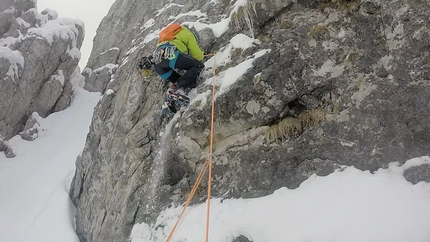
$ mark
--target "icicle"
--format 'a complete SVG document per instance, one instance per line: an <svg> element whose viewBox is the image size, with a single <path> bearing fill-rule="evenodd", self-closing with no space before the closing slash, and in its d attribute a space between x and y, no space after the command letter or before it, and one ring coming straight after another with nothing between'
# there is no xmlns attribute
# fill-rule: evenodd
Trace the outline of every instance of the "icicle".
<svg viewBox="0 0 430 242"><path fill-rule="evenodd" d="M235 15L234 20L233 20L236 27L239 28L242 20L240 16L243 14L243 18L245 22L249 29L251 37L255 38L254 32L253 29L253 22L252 15L257 15L254 1L248 1L243 5L238 7L234 14Z"/></svg>

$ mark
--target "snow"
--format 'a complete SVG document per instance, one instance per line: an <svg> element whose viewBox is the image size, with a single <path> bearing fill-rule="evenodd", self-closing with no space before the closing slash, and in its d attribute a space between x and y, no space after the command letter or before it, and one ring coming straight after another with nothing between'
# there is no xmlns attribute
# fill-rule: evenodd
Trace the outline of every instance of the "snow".
<svg viewBox="0 0 430 242"><path fill-rule="evenodd" d="M205 67L210 69L219 66L224 65L231 61L231 54L234 49L238 49L239 48L243 50L244 50L253 46L254 46L254 44L258 43L258 41L247 36L243 34L238 34L231 39L229 44L218 51L217 51L215 55L208 60L205 64Z"/></svg>
<svg viewBox="0 0 430 242"><path fill-rule="evenodd" d="M79 90L84 87L85 83L85 78L80 72L80 66L76 67L70 78L70 81L72 85L74 90ZM87 68L90 70L92 69Z"/></svg>
<svg viewBox="0 0 430 242"><path fill-rule="evenodd" d="M229 87L233 84L244 74L252 67L255 60L264 55L270 52L270 49L265 49L257 52L252 56L238 65L230 68L222 72L218 73L216 78L219 89L216 94L216 98L220 96L224 93L229 90ZM258 40L249 37L243 34L238 34L231 39L229 44L223 48L207 61L206 60L205 65L206 69L211 70L220 66L226 64L231 61L231 56L234 49L240 49L244 50L254 46L256 44L258 44ZM213 79L214 77L209 78L205 81L205 85L212 85Z"/></svg>
<svg viewBox="0 0 430 242"><path fill-rule="evenodd" d="M66 40L71 40L72 44L66 52L69 55L73 58L81 59L81 52L76 46L79 33L77 26L78 24L84 30L84 23L81 21L76 19L74 20L65 18L48 21L48 16L38 13L34 7L28 11L33 13L37 21L39 21L42 26L36 25L38 27L29 28L26 35L24 37L18 30L18 35L15 39L14 37L0 38L0 58L7 58L10 63L9 71L5 75L12 77L13 82L18 76L18 65L22 67L24 66L24 59L19 51L12 51L9 47L26 38L37 36L47 40L52 45L54 38L60 38ZM27 28L32 26L21 18L16 18L16 23ZM50 14L57 18L56 12L51 10L45 10Z"/></svg>
<svg viewBox="0 0 430 242"><path fill-rule="evenodd" d="M21 26L23 26L27 28L29 28L31 25L27 22L21 18L19 17L20 18L16 18L16 22Z"/></svg>
<svg viewBox="0 0 430 242"><path fill-rule="evenodd" d="M195 22L184 22L182 23L192 27L193 27L198 31L199 31L207 27L212 29L215 37L220 37L229 27L229 23L231 22L231 18L241 7L245 7L248 2L248 0L238 0L234 3L233 8L228 17L224 18L222 18L219 22L211 24L208 24L197 21ZM202 19L200 20L204 20L206 15L205 13L197 12L190 12L189 15L194 15ZM218 2L212 1L211 2L211 3L216 4L218 4ZM245 21L249 21L249 19L244 19ZM175 19L179 19L177 18L172 18Z"/></svg>
<svg viewBox="0 0 430 242"><path fill-rule="evenodd" d="M68 193L71 180L74 174L76 158L83 149L94 107L99 99L100 94L87 92L76 86L74 100L69 108L61 112L54 113L44 119L38 118L39 124L37 128L39 132L37 140L30 142L26 141L17 136L6 142L13 149L17 156L12 159L7 159L3 153L0 154L0 227L1 241L20 242L28 241L37 242L52 242L56 241L75 242L79 241L74 231L73 220L74 209L70 201Z"/></svg>
<svg viewBox="0 0 430 242"><path fill-rule="evenodd" d="M117 47L113 47L99 54L102 55L103 55L111 51L117 51L121 50Z"/></svg>
<svg viewBox="0 0 430 242"><path fill-rule="evenodd" d="M0 38L0 47L7 47L11 46L11 45L16 43L18 41L23 37L21 33L19 31L19 36L17 38L13 37Z"/></svg>
<svg viewBox="0 0 430 242"><path fill-rule="evenodd" d="M258 52L254 54L254 57L244 61L236 66L228 69L225 71L220 73L220 77L221 82L220 87L217 93L216 92L216 97L220 96L224 93L229 90L229 87L237 81L242 75L246 73L246 71L252 68L254 60L255 60L259 57L263 56L265 54L270 52L270 48L265 50L261 50Z"/></svg>
<svg viewBox="0 0 430 242"><path fill-rule="evenodd" d="M81 53L79 49L75 47L71 48L73 49L68 49L66 52L68 55L74 59L76 58L80 60L81 58Z"/></svg>
<svg viewBox="0 0 430 242"><path fill-rule="evenodd" d="M245 7L248 2L248 0L237 0L233 6L233 9L231 13L230 12L230 16L232 16L232 14L238 11L240 7Z"/></svg>
<svg viewBox="0 0 430 242"><path fill-rule="evenodd" d="M168 17L173 23L178 19L184 16L196 16L199 20L192 22L183 22L181 23L190 27L194 27L198 31L199 31L205 28L211 28L213 32L215 37L219 37L229 28L229 24L231 21L231 16L235 13L242 7L246 6L248 0L238 0L233 6L233 8L229 16L225 18L222 18L219 22L211 24L203 23L199 21L206 21L207 14L200 11L200 10L184 13L174 16ZM158 35L161 31L161 29L157 29L152 31L146 35L143 41L137 46L128 51L128 53L134 52L135 50L148 43L154 39L158 38ZM161 9L155 12L155 18L161 14L168 9L172 7L183 7L183 5L172 3L165 6ZM143 31L150 27L154 25L154 19L150 19L141 27L141 31ZM256 41L255 39L252 41Z"/></svg>
<svg viewBox="0 0 430 242"><path fill-rule="evenodd" d="M175 4L177 3L173 3L169 4L158 10L153 13L157 15L154 16L157 17L163 13L163 12L172 7L182 7L185 5Z"/></svg>
<svg viewBox="0 0 430 242"><path fill-rule="evenodd" d="M48 14L52 16L56 19L58 16L82 20L85 24L85 34L80 51L82 54L79 64L80 68L84 69L89 58L97 28L102 20L107 14L113 4L114 0L94 0L90 1L84 0L37 0L37 8L41 11L48 11ZM55 15L52 13L50 9L55 9Z"/></svg>
<svg viewBox="0 0 430 242"><path fill-rule="evenodd" d="M54 19L57 19L59 17L57 11L49 9L50 8L45 8L43 11L45 16L46 15L50 16Z"/></svg>
<svg viewBox="0 0 430 242"><path fill-rule="evenodd" d="M429 156L409 160L404 166L398 166L398 163L392 163L388 169L381 169L372 174L368 171L360 171L351 166L325 177L312 176L298 188L293 190L285 188L279 189L269 196L252 199L224 199L216 198L211 201L211 207L209 241L214 242L231 241L240 235L247 237L250 241L278 241L281 237L283 241L330 241L334 242L357 241L378 242L382 241L399 242L407 241L422 242L430 240L430 226L427 221L430 214L430 184L422 182L413 185L405 180L402 173L408 167L424 164L430 164ZM131 242L165 241L183 206L168 208L160 214L156 223L150 225L143 223L134 226L131 236ZM187 209L184 217L174 234L172 241L203 241L205 237L206 211L206 204L201 204Z"/></svg>
<svg viewBox="0 0 430 242"><path fill-rule="evenodd" d="M10 8L9 6L9 8L2 11L4 13L14 13L15 9L12 5Z"/></svg>
<svg viewBox="0 0 430 242"><path fill-rule="evenodd" d="M148 43L154 39L158 38L158 35L160 31L159 29L158 31L152 32L147 35L146 36L144 39L142 44L144 44ZM131 51L132 52L135 50Z"/></svg>
<svg viewBox="0 0 430 242"><path fill-rule="evenodd" d="M11 77L14 82L16 77L18 80L18 73L19 67L23 68L24 64L24 59L20 52L16 50L14 51L13 51L7 47L0 47L0 58L4 59L3 58L8 60L9 64L9 68L6 74L6 75Z"/></svg>
<svg viewBox="0 0 430 242"><path fill-rule="evenodd" d="M176 21L182 17L187 16L196 16L198 18L202 18L207 17L206 13L203 13L199 10L195 10L197 11L192 11L185 13L179 14L176 16L171 16L170 15L169 20Z"/></svg>
<svg viewBox="0 0 430 242"><path fill-rule="evenodd" d="M211 94L212 92L213 91L209 90L204 93L198 94L197 93L194 88L189 94L188 94L191 100L190 103L190 105L197 104L199 104L194 107L197 109L202 110L204 106L206 106L208 103L208 98Z"/></svg>
<svg viewBox="0 0 430 242"><path fill-rule="evenodd" d="M64 83L65 79L64 74L62 70L58 70L57 73L59 74L55 74L50 77L54 80L58 80L61 84L63 87L65 83L65 81Z"/></svg>
<svg viewBox="0 0 430 242"><path fill-rule="evenodd" d="M220 37L228 28L230 20L230 18L224 18L217 22L218 23L209 24L198 22L184 22L182 23L188 26L193 27L198 31L199 31L207 27L212 29L215 37Z"/></svg>
<svg viewBox="0 0 430 242"><path fill-rule="evenodd" d="M147 21L146 21L144 25L140 28L142 32L143 31L146 30L146 29L151 27L155 25L155 19L152 18L150 19Z"/></svg>
<svg viewBox="0 0 430 242"><path fill-rule="evenodd" d="M232 48L237 48L246 49L251 47L254 46L255 43L259 43L259 41L255 39L249 37L243 34L237 34L237 35L233 37L230 41Z"/></svg>
<svg viewBox="0 0 430 242"><path fill-rule="evenodd" d="M430 184L423 182L414 185L404 179L403 173L406 169L423 164L430 164L430 157L424 156L409 160L402 166L393 161L387 169L380 169L372 174L368 171L361 171L353 167L346 167L324 177L313 175L296 189L281 188L268 196L251 199L232 199L212 198L209 235L210 242L230 241L235 237L242 235L255 242L276 241L280 238L284 241L378 242L382 241L399 242L426 242L430 240L430 226L427 221L430 216ZM45 119L37 118L39 135L35 141L27 142L17 136L6 142L17 154L16 158L6 159L4 153L0 154L0 232L3 241L22 242L26 241L39 242L79 242L74 230L74 208L71 203L68 194L70 183L74 173L76 158L84 148L86 137L94 108L100 97L100 93L90 93L83 90L81 76L75 71L73 78L75 97L70 107L63 111L52 114ZM183 206L172 206L160 213L155 224L135 223L130 238L132 242L152 242L165 241ZM171 241L201 242L205 237L206 204L199 204L188 208Z"/></svg>
<svg viewBox="0 0 430 242"><path fill-rule="evenodd" d="M77 19L59 18L61 19L57 19L49 21L43 26L39 28L30 28L27 33L39 36L47 40L52 45L54 38L60 38L66 40L72 39L73 43L73 46L76 46L76 41L80 31L76 27L76 25L80 25L84 30L84 23Z"/></svg>
<svg viewBox="0 0 430 242"><path fill-rule="evenodd" d="M345 167L325 177L312 176L295 189L280 188L270 195L252 199L232 199L212 198L209 237L210 242L230 241L235 237L242 235L254 242L276 241L329 242L379 242L383 241L398 242L430 242L430 225L428 221L430 214L430 184L423 182L414 185L404 179L403 172L408 168L430 163L430 157L424 156L409 160L403 165L393 161L389 167L372 173L351 167ZM75 93L71 106L63 111L52 114L44 119L36 114L38 137L35 141L28 142L17 136L5 142L13 149L17 156L9 160L0 152L0 229L1 241L26 242L79 242L74 230L74 217L75 209L71 203L68 193L71 181L74 174L76 157L82 152L95 106L100 98L100 93L90 93L83 90L84 78L77 67L71 78ZM173 205L160 213L155 224L138 223L134 225L130 238L131 242L152 242L165 241L181 211L183 205ZM205 237L206 204L199 204L188 208L171 241L203 241ZM270 52L268 48L255 53L243 62L217 74L217 98L221 98L240 77L249 70L258 58ZM229 44L204 64L209 70L230 62L233 49L246 49L258 44L256 40L243 35L236 35ZM68 38L77 32L63 27L75 21L59 19L55 21L48 21L44 27L29 31L51 41L55 37ZM230 17L210 25L197 22L185 23L199 30L205 27L212 27L217 38L224 33L230 21ZM0 56L6 56L13 67L25 64L19 52L12 52L9 48L0 47ZM317 75L336 75L344 69L327 62L318 70ZM198 95L193 89L193 103L199 102L200 107L208 104L209 91ZM146 36L144 44L159 36L156 30ZM247 0L237 0L232 11L237 11L240 6L245 6ZM158 15L168 8L181 5L171 4L158 11ZM153 25L152 19L144 24L145 29ZM165 155L160 153L157 163L162 163ZM209 78L204 84L211 85L214 78ZM169 128L161 139L167 139ZM115 94L110 88L105 95ZM91 69L85 69L85 73L90 73ZM70 55L76 54L72 48ZM118 68L109 64L108 68ZM352 145L345 140L345 145Z"/></svg>
<svg viewBox="0 0 430 242"><path fill-rule="evenodd" d="M109 74L112 74L114 69L118 68L118 65L117 64L109 63L105 65L94 70L93 72L99 73L105 69L105 68L109 69Z"/></svg>

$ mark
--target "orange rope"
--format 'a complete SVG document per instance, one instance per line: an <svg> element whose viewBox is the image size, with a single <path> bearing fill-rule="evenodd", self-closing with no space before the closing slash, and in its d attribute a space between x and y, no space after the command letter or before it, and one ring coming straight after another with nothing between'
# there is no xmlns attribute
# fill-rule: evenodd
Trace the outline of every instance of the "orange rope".
<svg viewBox="0 0 430 242"><path fill-rule="evenodd" d="M213 75L212 92L212 105L211 120L210 141L210 151L209 162L208 183L208 195L207 210L206 231L206 240L204 241L208 242L209 232L209 227L210 209L211 189L212 171L212 167L213 147L214 125L214 119L215 113L214 115L215 105L215 95L216 75L216 65L215 56L214 58L214 64L213 71L214 77Z"/></svg>
<svg viewBox="0 0 430 242"><path fill-rule="evenodd" d="M207 158L198 177L195 183L181 212L175 224L166 240L166 242L169 242L173 235L179 223L179 222L185 211L192 199L203 177L208 166L208 160Z"/></svg>
<svg viewBox="0 0 430 242"><path fill-rule="evenodd" d="M166 242L170 241L179 223L181 218L185 212L185 211L192 199L201 181L206 170L209 168L208 183L208 199L207 208L206 231L206 242L208 242L209 232L209 225L210 209L211 187L212 170L213 152L213 147L214 125L214 118L215 92L216 76L216 72L215 57L214 59L214 68L213 72L214 76L212 91L212 106L211 119L210 142L210 150L209 159L206 160L198 177L179 216L176 222L168 236ZM207 54L213 56L216 54Z"/></svg>

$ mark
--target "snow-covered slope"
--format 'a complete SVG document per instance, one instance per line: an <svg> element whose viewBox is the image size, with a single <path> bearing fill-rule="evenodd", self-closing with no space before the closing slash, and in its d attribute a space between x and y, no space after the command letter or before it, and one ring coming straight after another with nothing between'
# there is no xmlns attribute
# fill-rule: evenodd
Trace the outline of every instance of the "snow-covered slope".
<svg viewBox="0 0 430 242"><path fill-rule="evenodd" d="M79 241L74 230L74 215L75 209L69 198L69 192L70 183L74 173L76 159L84 147L94 109L100 97L100 93L90 93L76 86L74 99L70 107L63 111L54 113L45 118L39 118L37 128L37 139L30 142L22 139L18 134L6 143L16 152L16 158L6 158L2 152L0 156L0 233L1 241L16 242L30 241L35 242L52 242L56 241L73 242Z"/></svg>

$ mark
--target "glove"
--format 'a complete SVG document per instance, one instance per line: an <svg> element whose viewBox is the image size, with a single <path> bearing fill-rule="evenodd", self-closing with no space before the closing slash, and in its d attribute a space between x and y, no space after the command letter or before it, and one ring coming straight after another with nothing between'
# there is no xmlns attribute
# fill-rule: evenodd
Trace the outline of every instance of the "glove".
<svg viewBox="0 0 430 242"><path fill-rule="evenodd" d="M152 59L153 58L151 55L147 57L142 57L138 64L140 69L151 69L153 64Z"/></svg>

